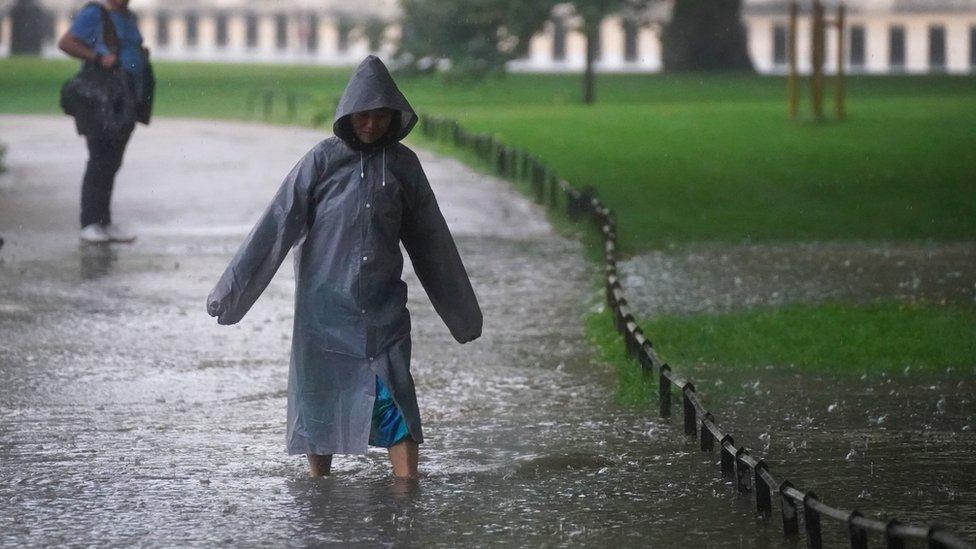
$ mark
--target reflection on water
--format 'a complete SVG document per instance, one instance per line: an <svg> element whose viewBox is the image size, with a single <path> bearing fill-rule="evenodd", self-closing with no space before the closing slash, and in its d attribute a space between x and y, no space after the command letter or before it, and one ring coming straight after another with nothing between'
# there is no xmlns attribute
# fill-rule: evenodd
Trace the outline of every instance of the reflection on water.
<svg viewBox="0 0 976 549"><path fill-rule="evenodd" d="M83 243L79 245L80 271L80 275L83 280L94 280L108 275L111 271L113 265L118 259L118 254L111 244L107 243Z"/></svg>

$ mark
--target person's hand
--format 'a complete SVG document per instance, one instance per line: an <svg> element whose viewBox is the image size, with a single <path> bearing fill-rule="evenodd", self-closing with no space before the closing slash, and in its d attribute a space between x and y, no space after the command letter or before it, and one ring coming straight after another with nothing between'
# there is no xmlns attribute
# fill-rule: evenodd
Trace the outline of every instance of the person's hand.
<svg viewBox="0 0 976 549"><path fill-rule="evenodd" d="M208 314L212 317L219 317L223 312L224 307L222 305L219 300L212 300L207 302L207 308Z"/></svg>
<svg viewBox="0 0 976 549"><path fill-rule="evenodd" d="M101 56L100 60L101 64L104 68L109 69L113 67L118 63L118 59L117 55L110 53Z"/></svg>

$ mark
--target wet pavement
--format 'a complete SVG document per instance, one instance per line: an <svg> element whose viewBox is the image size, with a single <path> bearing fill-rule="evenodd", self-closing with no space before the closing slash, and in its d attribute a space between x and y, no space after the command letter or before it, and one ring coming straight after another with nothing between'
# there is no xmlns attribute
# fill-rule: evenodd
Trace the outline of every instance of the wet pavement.
<svg viewBox="0 0 976 549"><path fill-rule="evenodd" d="M450 160L420 154L486 312L485 336L470 345L458 346L434 314L414 276L407 272L414 326L414 373L427 440L421 448L422 480L416 484L393 482L384 451L337 457L332 478L309 479L303 458L284 455L285 390L293 292L289 260L241 325L220 328L203 311L205 296L290 166L322 136L313 130L203 121L159 120L135 134L119 179L114 214L141 236L133 246L81 247L76 241L78 185L85 156L83 144L64 117L0 117L0 140L9 144L9 172L0 176L0 312L0 546L90 545L181 546L242 545L470 545L775 547L783 545L778 524L756 520L751 500L734 497L718 478L717 456L700 454L670 423L650 412L614 406L614 375L594 359L583 333L581 315L599 303L593 273L578 244L555 235L538 210L502 182L477 174ZM789 371L755 387L755 376L702 385L711 403L738 415L718 417L735 428L757 418L770 426L811 425L805 439L744 430L741 442L768 440L775 470L809 479L828 502L884 509L973 531L974 467L949 467L975 444L948 437L946 424L973 423L972 402L950 402L929 412L927 447L958 448L933 467L920 467L916 483L899 476L898 498L858 495L878 480L883 463L912 463L885 449L884 431L868 428L840 436L832 418L862 415L860 400L843 400L828 414L821 400L835 398L829 390L799 391L796 405L782 403L767 413L744 404L742 394L777 400L767 388L795 386ZM860 388L868 402L899 383L877 379ZM960 488L939 489L919 507L910 491L932 485L933 480ZM844 457L849 441L858 459Z"/></svg>

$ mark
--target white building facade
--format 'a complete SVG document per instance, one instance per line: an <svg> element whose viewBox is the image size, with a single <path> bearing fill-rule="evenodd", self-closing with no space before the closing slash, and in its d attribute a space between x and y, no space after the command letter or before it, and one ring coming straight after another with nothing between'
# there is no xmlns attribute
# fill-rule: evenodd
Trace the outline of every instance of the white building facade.
<svg viewBox="0 0 976 549"><path fill-rule="evenodd" d="M910 73L914 74L939 72L961 74L976 72L976 0L847 0L844 30L845 70L855 73L889 74ZM785 0L751 0L746 3L743 18L747 24L750 55L757 71L764 73L783 73L787 72L788 54L789 3ZM801 2L797 36L798 67L801 72L809 72L811 64L811 16L808 2ZM826 35L826 70L831 73L837 69L837 27L828 24ZM828 21L836 20L838 0L823 0Z"/></svg>
<svg viewBox="0 0 976 549"><path fill-rule="evenodd" d="M397 0L360 0L353 4L338 0L131 0L130 7L139 17L143 36L155 59L343 65L357 64L368 52L388 56L394 53L399 35ZM941 72L961 74L976 72L976 0L846 0L845 61L850 73L918 73ZM670 14L668 2L662 2L638 17L617 14L602 21L596 69L602 72L655 72L662 69L661 31ZM510 70L541 72L577 72L583 70L586 44L570 5L561 5L530 43L526 57L510 62ZM757 72L770 74L785 72L788 55L788 0L744 0L743 21L747 31L749 52ZM51 14L52 26L41 49L44 56L61 56L54 44L85 0L35 0ZM810 69L810 0L801 0L797 52L801 72ZM11 11L14 0L0 0L0 56L10 55ZM828 27L826 71L836 70L836 28ZM824 0L829 20L833 18L839 0Z"/></svg>

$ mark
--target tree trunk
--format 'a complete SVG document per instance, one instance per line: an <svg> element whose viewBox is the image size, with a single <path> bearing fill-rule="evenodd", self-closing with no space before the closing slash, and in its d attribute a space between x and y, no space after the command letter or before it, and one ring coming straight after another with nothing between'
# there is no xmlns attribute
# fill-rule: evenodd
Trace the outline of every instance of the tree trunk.
<svg viewBox="0 0 976 549"><path fill-rule="evenodd" d="M665 27L662 37L664 70L669 71L754 70L747 49L745 29L741 21L741 0L675 0L671 22Z"/></svg>
<svg viewBox="0 0 976 549"><path fill-rule="evenodd" d="M596 99L594 65L596 58L597 50L599 43L599 22L593 23L588 20L584 21L584 32L586 44L585 67L583 78L583 100L585 104L593 104Z"/></svg>

